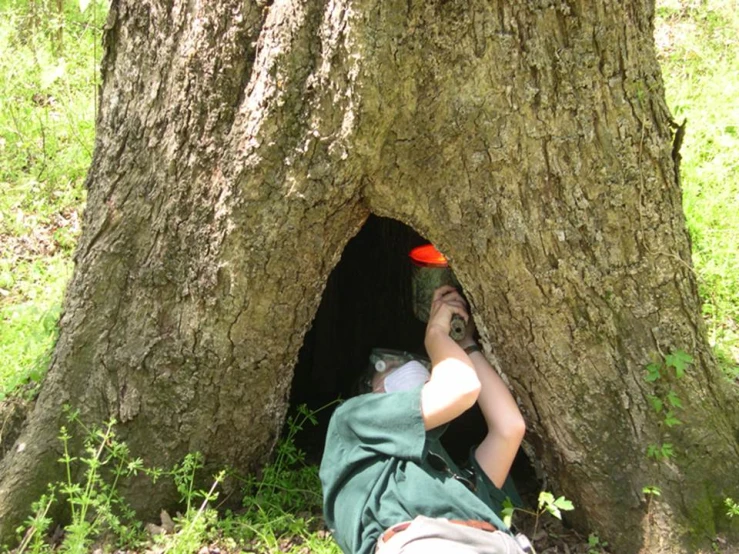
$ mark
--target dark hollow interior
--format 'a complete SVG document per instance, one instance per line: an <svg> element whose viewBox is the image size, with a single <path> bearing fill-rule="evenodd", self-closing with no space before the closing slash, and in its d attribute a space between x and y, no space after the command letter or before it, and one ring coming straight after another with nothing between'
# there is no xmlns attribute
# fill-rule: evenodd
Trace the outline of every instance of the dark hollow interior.
<svg viewBox="0 0 739 554"><path fill-rule="evenodd" d="M341 259L330 276L311 328L307 333L295 368L290 400L291 410L302 404L315 411L338 397L345 399L353 396L357 382L368 366L369 351L375 347L392 348L425 354L423 343L425 324L414 317L411 299L412 264L408 255L411 248L429 242L410 227L396 220L371 215L361 230L346 246ZM482 439L485 430L484 419L476 406L451 423L443 438L444 445L453 457L460 460L466 458L470 448ZM325 409L317 414L319 425L306 427L295 439L311 461L318 462L322 453L326 430L332 409ZM514 476L519 484L522 471L526 480L534 479L526 456L519 456L514 467Z"/></svg>

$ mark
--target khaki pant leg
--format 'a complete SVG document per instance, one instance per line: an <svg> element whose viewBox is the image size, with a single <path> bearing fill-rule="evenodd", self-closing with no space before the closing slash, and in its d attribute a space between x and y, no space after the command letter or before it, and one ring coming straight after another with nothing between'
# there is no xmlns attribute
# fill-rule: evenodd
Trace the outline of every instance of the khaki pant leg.
<svg viewBox="0 0 739 554"><path fill-rule="evenodd" d="M500 531L490 532L451 523L445 519L417 516L407 529L394 535L390 540L378 547L377 554L524 554L522 550L514 538L508 534Z"/></svg>

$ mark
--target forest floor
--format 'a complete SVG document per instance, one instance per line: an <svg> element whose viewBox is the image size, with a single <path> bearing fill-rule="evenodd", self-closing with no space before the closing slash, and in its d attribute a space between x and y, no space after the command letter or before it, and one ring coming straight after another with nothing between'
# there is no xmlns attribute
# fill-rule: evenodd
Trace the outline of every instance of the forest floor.
<svg viewBox="0 0 739 554"><path fill-rule="evenodd" d="M54 342L64 289L72 270L72 259L85 202L84 178L92 156L102 30L106 4L93 0L47 2L0 0L0 448L7 448L8 436L3 434L10 421L31 405L45 372ZM657 0L655 39L664 77L667 100L676 121L687 120L687 134L681 150L683 201L709 338L728 382L739 383L739 153L739 14L735 0ZM323 527L320 511L320 486L315 465L307 462L293 439L311 419L297 413L288 425L273 462L258 479L250 478L244 482L243 508L237 513L217 513L204 503L210 492L194 490L192 484L198 465L197 459L186 460L168 473L184 485L183 515L152 522L102 520L101 528L85 527L85 522L63 534L44 519L49 504L74 498L102 512L109 508L85 489L70 491L71 485L62 483L30 509L23 551L38 553L77 541L91 551L154 552L309 552L338 554L339 550ZM596 554L609 551L595 533L582 537L545 512L539 517L517 514L513 520L533 537L540 553ZM108 533L93 543L94 532L106 527ZM715 552L727 549L717 538ZM46 533L29 533L29 529L46 529Z"/></svg>

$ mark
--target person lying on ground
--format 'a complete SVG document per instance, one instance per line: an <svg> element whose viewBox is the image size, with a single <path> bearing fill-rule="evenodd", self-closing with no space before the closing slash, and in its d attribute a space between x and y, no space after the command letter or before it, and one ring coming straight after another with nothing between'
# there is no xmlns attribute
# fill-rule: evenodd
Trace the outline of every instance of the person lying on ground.
<svg viewBox="0 0 739 554"><path fill-rule="evenodd" d="M330 421L320 473L323 490L325 519L336 541L345 553L365 554L428 553L520 553L524 551L500 517L503 502L508 497L515 503L521 503L508 474L525 432L525 422L510 391L489 363L474 340L474 329L464 299L453 287L445 286L434 291L424 342L430 361L430 372L417 360L375 372L370 381L372 392L349 399L336 410ZM471 451L468 470L461 470L441 445L440 438L449 423L476 403L480 406L487 428L485 439ZM468 322L466 335L458 344L449 337L451 319L455 313Z"/></svg>

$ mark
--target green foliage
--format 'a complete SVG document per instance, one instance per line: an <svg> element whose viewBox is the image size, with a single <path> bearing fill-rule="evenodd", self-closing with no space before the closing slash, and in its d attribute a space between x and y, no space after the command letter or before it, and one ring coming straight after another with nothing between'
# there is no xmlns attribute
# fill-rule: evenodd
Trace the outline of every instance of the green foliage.
<svg viewBox="0 0 739 554"><path fill-rule="evenodd" d="M562 519L562 511L569 511L574 510L574 504L563 496L556 497L551 493L547 491L540 491L538 499L537 511L533 511L515 507L512 502L508 497L503 501L501 513L501 517L506 526L511 527L513 516L516 511L535 517L534 531L531 535L536 537L540 516L547 513L560 520Z"/></svg>
<svg viewBox="0 0 739 554"><path fill-rule="evenodd" d="M656 383L660 381L668 381L672 378L677 379L682 379L689 365L693 363L693 358L688 354L681 350L676 350L666 355L658 361L652 362L646 366L646 374L643 379L649 383ZM673 398L676 398L675 392L671 390Z"/></svg>
<svg viewBox="0 0 739 554"><path fill-rule="evenodd" d="M647 447L647 457L655 459L657 461L663 461L669 459L674 456L673 444L669 443L662 443L660 444L649 444Z"/></svg>
<svg viewBox="0 0 739 554"><path fill-rule="evenodd" d="M739 129L736 124L739 119L739 13L733 0L714 0L710 2L686 2L674 0L663 0L657 3L655 31L659 60L662 66L668 104L677 120L687 119L687 130L680 154L684 209L688 228L692 239L693 261L699 280L700 291L704 301L703 312L708 325L709 339L727 376L739 379L739 237L739 159L736 154L739 149Z"/></svg>
<svg viewBox="0 0 739 554"><path fill-rule="evenodd" d="M52 522L47 515L52 505L59 500L65 502L71 515L70 521L65 528L64 539L56 551L63 553L78 554L90 552L93 542L112 542L119 548L136 547L144 542L143 526L117 492L121 480L142 472L154 481L164 475L172 478L185 506L185 513L175 519L169 532L155 536L161 551L176 554L189 554L197 550L216 530L217 513L211 506L218 496L215 489L225 478L225 470L216 475L209 490L198 489L195 484L198 472L204 468L204 459L200 453L188 454L182 462L169 471L145 467L142 460L131 456L127 445L116 438L114 428L116 421L111 419L104 426L88 428L79 420L79 412L66 408L68 422L82 430L84 434L81 455L73 455L72 446L75 439L65 426L61 428L59 438L62 445L62 455L59 461L65 466L66 480L49 486L49 492L32 505L31 514L19 530L20 544L16 553L30 552L36 554L52 552L44 537ZM82 469L81 480L76 479Z"/></svg>
<svg viewBox="0 0 739 554"><path fill-rule="evenodd" d="M608 546L608 541L602 541L597 534L592 533L588 537L588 554L600 554L604 551L602 549Z"/></svg>
<svg viewBox="0 0 739 554"><path fill-rule="evenodd" d="M316 412L300 405L296 415L288 418L286 435L279 442L274 461L265 467L260 478L252 477L245 479L244 512L228 513L221 519L213 505L219 496L216 489L227 476L224 470L214 476L210 488L201 490L196 483L206 463L201 453L190 453L170 471L145 467L141 459L132 457L126 444L116 439L114 419L99 428L88 428L80 421L79 412L66 408L68 421L84 432L82 455L74 455L72 445L76 441L65 425L60 431L62 454L60 461L66 469L66 481L50 485L49 492L33 504L30 516L18 531L20 542L18 553L46 554L52 551L44 538L52 522L47 516L50 507L59 500L66 502L71 514L71 521L65 529L64 539L57 551L64 553L88 553L92 544L110 544L111 539L118 548L135 548L147 542L141 524L116 492L122 479L142 472L154 481L164 476L173 479L185 511L163 526L153 537L156 551L174 554L189 554L214 541L227 545L232 551L244 546L259 552L310 552L320 554L340 554L340 550L329 534L321 528L322 495L317 466L305 462L305 453L295 446L295 436L308 423L316 423ZM84 470L80 481L76 480L80 467Z"/></svg>
<svg viewBox="0 0 739 554"><path fill-rule="evenodd" d="M680 350L678 350L665 356L664 361L666 367L674 369L676 378L680 379L683 377L688 366L692 364L694 360L690 355Z"/></svg>
<svg viewBox="0 0 739 554"><path fill-rule="evenodd" d="M65 481L49 485L49 491L31 506L31 513L18 532L20 544L16 553L46 554L53 551L45 538L53 523L47 513L56 502L65 502L72 519L65 529L64 540L54 551L73 554L90 552L93 544L113 545L119 548L136 548L147 541L142 524L119 495L118 488L123 479L142 473L154 481L164 476L172 479L180 495L185 513L165 522L153 538L157 551L175 554L189 554L214 541L231 545L234 550L240 545L262 552L304 552L306 548L317 554L340 554L339 548L321 525L322 492L317 467L305 461L305 453L295 446L295 436L308 423L316 423L316 412L300 406L296 415L288 418L286 435L279 442L274 461L265 468L260 478L252 477L245 479L244 513L228 513L221 519L213 506L218 497L217 487L223 482L227 472L222 471L215 475L208 489L197 488L198 477L206 465L201 453L190 453L170 471L145 467L141 458L132 458L127 445L116 438L114 419L99 427L88 427L81 422L78 411L65 407L68 424L82 430L83 436L79 455L73 446L79 442L66 426L61 428L59 437L62 449L60 460L65 469ZM554 505L562 506L558 499Z"/></svg>
<svg viewBox="0 0 739 554"><path fill-rule="evenodd" d="M0 309L0 401L8 394L27 383L32 383L32 391L44 376L57 335L57 322L60 311L59 298L66 279L58 279L53 284L49 300L41 298L34 302L25 302Z"/></svg>
<svg viewBox="0 0 739 554"><path fill-rule="evenodd" d="M556 498L548 491L543 491L539 493L538 504L538 508L541 512L542 509L549 513L556 518L562 520L561 510L568 511L574 510L574 506L571 501L568 500L563 496Z"/></svg>
<svg viewBox="0 0 739 554"><path fill-rule="evenodd" d="M216 489L225 478L227 472L221 471L213 479L209 489L197 488L198 475L206 467L201 453L189 453L182 462L169 471L146 468L141 460L132 458L126 445L115 438L113 419L100 429L85 429L84 456L72 456L69 446L73 436L63 427L60 436L63 447L62 462L67 470L67 482L55 485L66 499L72 513L72 521L65 529L65 537L59 551L73 553L89 552L91 543L104 536L115 537L118 546L135 546L144 543L141 525L126 508L116 491L121 478L142 472L155 480L163 476L172 477L184 507L184 513L174 518L169 528L163 524L161 533L153 536L158 551L174 554L189 554L214 540L222 540L236 545L247 543L257 545L260 552L286 551L283 537L289 537L295 548L309 544L312 552L339 554L339 549L327 534L317 532L314 515L320 513L321 491L316 467L304 463L304 454L294 446L295 433L302 429L306 421L315 421L315 413L301 407L297 416L288 420L289 432L281 442L275 461L266 467L261 479L249 478L246 483L257 488L256 494L245 498L246 511L240 515L231 513L220 519L213 505L219 496ZM46 546L40 538L47 526L44 517L50 503L45 497L35 505L25 528L24 541L32 547L41 545L37 552L46 552ZM82 482L76 482L74 466L86 466ZM69 419L83 427L76 412L69 411ZM305 511L309 506L317 507L318 512Z"/></svg>
<svg viewBox="0 0 739 554"><path fill-rule="evenodd" d="M268 552L302 550L309 544L312 553L340 554L340 550L327 533L321 531L322 492L317 466L306 462L305 453L295 445L295 437L308 423L317 424L316 414L339 401L335 401L312 412L304 405L299 406L295 415L288 417L286 424L286 432L278 443L274 461L265 467L260 477L252 476L245 481L243 504L245 508L244 513L226 517L219 525L222 531L229 536L260 551Z"/></svg>
<svg viewBox="0 0 739 554"><path fill-rule="evenodd" d="M501 517L505 525L510 528L512 524L512 520L516 508L509 497L506 497L502 504Z"/></svg>
<svg viewBox="0 0 739 554"><path fill-rule="evenodd" d="M202 492L199 493L194 490L195 479L197 471L204 467L204 459L201 453L197 452L187 454L181 464L174 469L172 473L176 487L181 496L181 501L186 502L186 512L192 510L192 503L198 496L202 496Z"/></svg>
<svg viewBox="0 0 739 554"><path fill-rule="evenodd" d="M660 364L652 363L646 366L647 375L645 377L646 382L655 382L661 378L661 371L662 367Z"/></svg>
<svg viewBox="0 0 739 554"><path fill-rule="evenodd" d="M667 410L664 417L663 422L667 427L673 427L677 425L681 425L682 423L674 414L673 410Z"/></svg>
<svg viewBox="0 0 739 554"><path fill-rule="evenodd" d="M59 437L63 447L63 456L59 461L65 465L67 481L59 484L60 493L66 500L72 514L71 521L65 529L65 536L60 551L76 554L88 553L92 539L104 532L112 532L124 545L139 540L140 527L134 523L134 514L117 492L117 486L121 478L135 474L142 462L131 463L127 445L117 440L114 430L115 420L111 419L101 428L87 428L80 422L78 412L67 410L69 422L78 424L85 432L83 447L84 456L73 457L70 452L70 442L73 438L63 426ZM72 478L77 474L74 465L84 467L83 478L81 483Z"/></svg>
<svg viewBox="0 0 739 554"><path fill-rule="evenodd" d="M651 485L647 485L642 488L642 493L645 497L647 506L646 508L647 516L646 518L648 523L651 523L651 517L652 504L657 498L661 496L661 488L657 486Z"/></svg>
<svg viewBox="0 0 739 554"><path fill-rule="evenodd" d="M664 402L658 397L654 395L649 395L648 399L651 405L654 410L658 414L662 412L664 406Z"/></svg>
<svg viewBox="0 0 739 554"><path fill-rule="evenodd" d="M97 62L102 49L98 46L104 19L103 4L95 3L96 9L81 13L76 3L62 2L62 12L51 8L51 3L4 2L1 6L0 50L5 53L0 59L0 173L0 186L4 194L0 196L0 234L15 236L35 236L45 226L47 240L57 230L68 228L72 214L80 209L84 200L83 181L90 162L94 135L94 113L98 82ZM43 246L69 248L74 244L61 232L59 244Z"/></svg>
<svg viewBox="0 0 739 554"><path fill-rule="evenodd" d="M54 485L50 485L48 494L42 495L40 499L32 504L32 512L26 521L25 525L18 529L18 532L24 534L17 549L15 554L23 554L27 552L31 554L42 554L50 551L49 545L43 540L52 523L52 519L47 516L48 512L52 505L56 500L56 493Z"/></svg>
<svg viewBox="0 0 739 554"><path fill-rule="evenodd" d="M296 447L294 440L296 434L302 430L307 422L316 424L315 413L308 410L305 405L300 405L296 415L288 417L286 424L287 434L279 440L274 461L265 467L260 478L253 477L247 481L245 489L248 494L244 497L244 504L249 510L268 511L273 509L279 512L303 509L320 509L322 501L317 466L305 463L305 453Z"/></svg>
<svg viewBox="0 0 739 554"><path fill-rule="evenodd" d="M667 400L668 404L674 408L682 408L683 406L681 401L677 395L674 390L670 389L667 394Z"/></svg>
<svg viewBox="0 0 739 554"><path fill-rule="evenodd" d="M694 361L690 355L680 350L676 350L647 365L644 380L654 387L655 393L647 396L647 400L655 413L661 417L660 425L663 437L665 428L670 429L676 426L682 425L682 421L677 417L677 411L683 408L682 402L671 384L683 378L688 368ZM651 443L647 447L647 457L658 461L664 461L672 458L675 454L672 444L668 442Z"/></svg>
<svg viewBox="0 0 739 554"><path fill-rule="evenodd" d="M118 494L117 487L120 479L136 473L141 466L140 460L131 460L126 445L117 440L114 430L115 421L111 420L102 427L87 428L80 422L78 412L67 409L68 422L80 427L85 434L82 446L82 455L72 456L71 445L73 438L65 426L61 428L59 437L63 453L59 460L65 467L66 481L49 484L49 492L32 505L31 514L24 525L17 530L21 538L18 552L42 553L51 551L43 537L52 523L47 514L54 503L61 500L66 503L72 518L65 529L64 539L58 549L61 553L80 554L89 552L93 540L103 534L114 535L119 546L135 544L141 540L141 525L135 522L133 512ZM82 470L81 482L74 478Z"/></svg>
<svg viewBox="0 0 739 554"><path fill-rule="evenodd" d="M212 484L208 490L194 488L197 472L204 467L204 460L200 452L187 455L181 464L173 469L171 473L174 478L178 491L187 507L184 515L175 519L173 533L156 535L155 539L162 547L164 552L175 554L190 554L200 549L201 545L206 542L212 537L218 518L217 511L211 507L218 495L215 489L224 480L226 472L221 470L214 478ZM200 501L199 507L195 508L193 501Z"/></svg>
<svg viewBox="0 0 739 554"><path fill-rule="evenodd" d="M739 515L739 504L735 503L732 498L726 498L724 502L727 509L726 515L730 518L732 518Z"/></svg>

